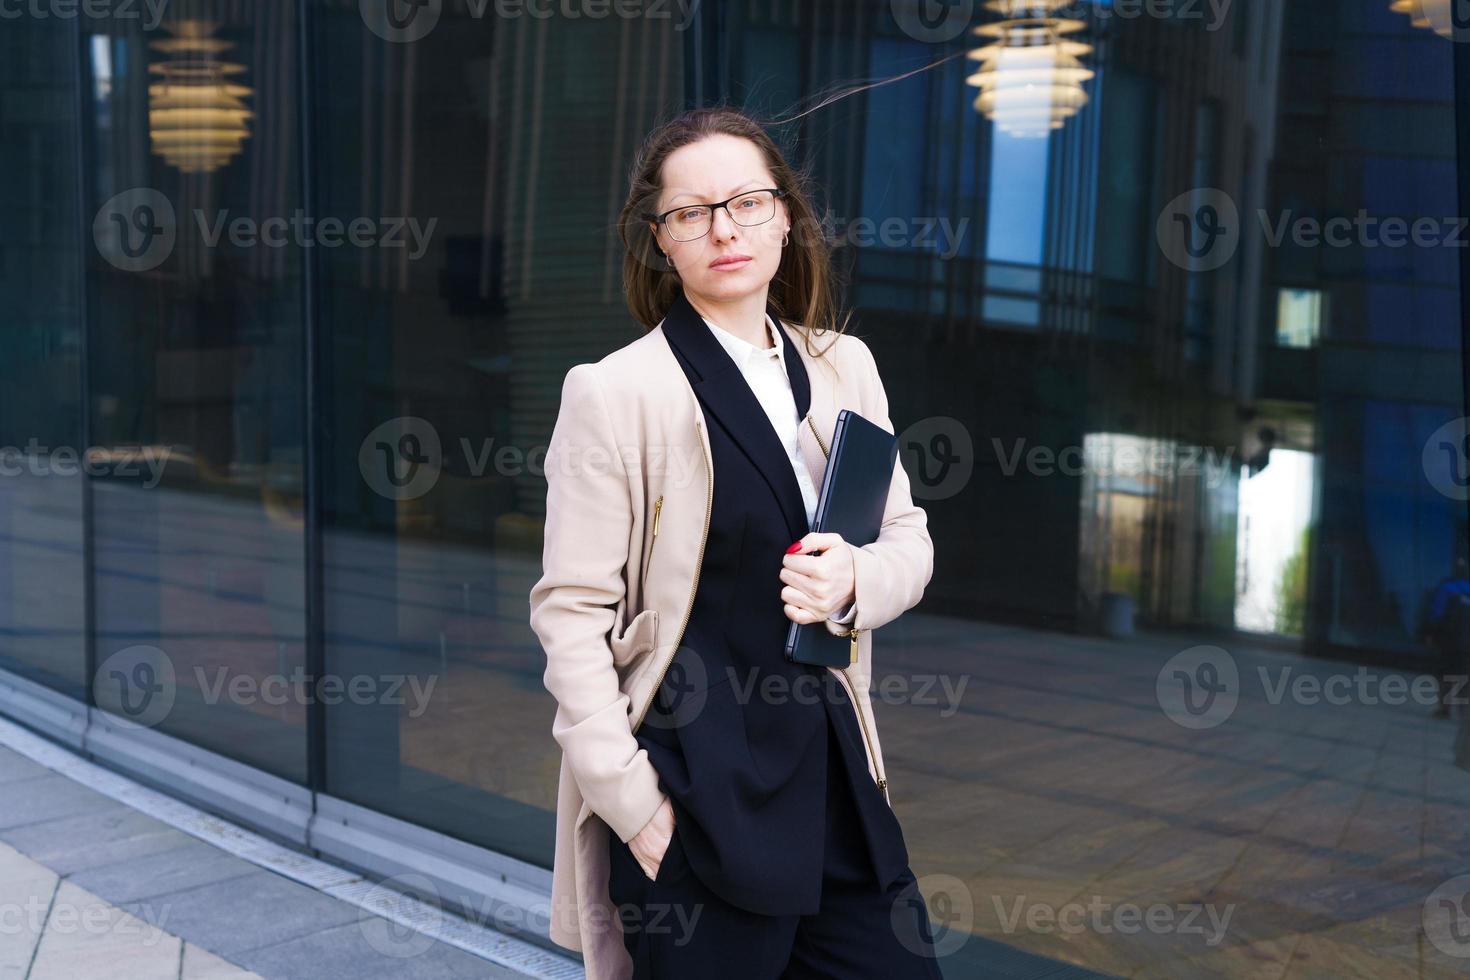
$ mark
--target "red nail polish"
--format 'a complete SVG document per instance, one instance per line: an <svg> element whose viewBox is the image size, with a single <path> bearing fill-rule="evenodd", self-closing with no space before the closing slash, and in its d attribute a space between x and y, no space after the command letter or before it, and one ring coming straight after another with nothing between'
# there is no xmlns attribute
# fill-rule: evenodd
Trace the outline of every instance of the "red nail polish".
<svg viewBox="0 0 1470 980"><path fill-rule="evenodd" d="M801 549L801 542L797 541L790 546L786 551L786 554L793 554L797 552Z"/></svg>

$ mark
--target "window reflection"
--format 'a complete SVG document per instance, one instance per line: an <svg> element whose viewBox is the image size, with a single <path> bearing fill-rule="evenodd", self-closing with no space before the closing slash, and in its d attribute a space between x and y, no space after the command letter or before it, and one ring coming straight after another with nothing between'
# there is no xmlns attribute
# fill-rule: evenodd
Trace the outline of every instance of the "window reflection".
<svg viewBox="0 0 1470 980"><path fill-rule="evenodd" d="M260 228L300 208L296 166L300 151L290 68L294 25L288 8L199 2L174 5L157 33L144 30L140 21L83 19L86 47L89 204L98 214L98 245L89 263L90 425L102 455L139 454L152 464L143 471L111 465L94 483L92 522L99 704L122 705L131 670L108 670L109 658L148 646L170 668L172 707L155 722L158 730L296 781L306 781L305 702L285 686L305 668L302 488L301 253L225 231L233 227ZM200 95L237 97L248 76L261 109L248 142L220 132L242 119Z"/></svg>

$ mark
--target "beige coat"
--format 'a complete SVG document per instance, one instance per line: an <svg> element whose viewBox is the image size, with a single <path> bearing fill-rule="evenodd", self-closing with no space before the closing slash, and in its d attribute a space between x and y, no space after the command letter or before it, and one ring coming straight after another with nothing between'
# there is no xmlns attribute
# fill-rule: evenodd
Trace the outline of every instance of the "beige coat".
<svg viewBox="0 0 1470 980"><path fill-rule="evenodd" d="M548 487L542 576L530 592L530 622L548 657L543 683L558 702L552 732L563 752L558 793L550 934L555 943L583 953L589 980L625 980L632 970L608 891L608 829L625 842L639 832L663 802L656 771L634 737L683 635L698 582L712 499L709 441L700 405L660 326L595 363L575 365L565 376L559 413L544 463ZM832 669L853 696L866 738L869 773L887 793L887 783L868 691L872 674L871 632L918 603L932 573L933 552L925 512L913 503L905 470L897 465L879 538L854 557L858 662L845 670ZM801 330L782 322L802 358L811 386L810 412L800 429L800 451L819 489L837 412L847 407L893 432L886 396L872 354L862 340L843 334L819 361L809 356ZM829 334L813 342L819 349L832 343Z"/></svg>

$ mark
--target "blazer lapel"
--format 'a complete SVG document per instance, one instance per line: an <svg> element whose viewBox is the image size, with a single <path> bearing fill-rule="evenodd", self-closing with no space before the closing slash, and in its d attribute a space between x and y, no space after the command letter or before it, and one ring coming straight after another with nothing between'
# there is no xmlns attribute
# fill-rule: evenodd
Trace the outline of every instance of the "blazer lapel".
<svg viewBox="0 0 1470 980"><path fill-rule="evenodd" d="M698 378L691 383L700 402L750 460L774 493L794 541L810 531L800 488L788 458L764 410L736 365L680 290L664 319L664 333L670 344L693 369ZM810 400L810 391L804 365L784 329L776 331L783 339L786 364L799 414L804 416Z"/></svg>

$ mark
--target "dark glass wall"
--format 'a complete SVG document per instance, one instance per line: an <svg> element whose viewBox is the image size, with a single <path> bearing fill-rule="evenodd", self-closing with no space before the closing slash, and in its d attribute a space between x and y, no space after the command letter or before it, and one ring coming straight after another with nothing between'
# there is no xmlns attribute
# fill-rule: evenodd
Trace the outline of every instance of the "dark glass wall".
<svg viewBox="0 0 1470 980"><path fill-rule="evenodd" d="M422 38L385 41L352 8L313 6L312 120L316 214L348 222L404 219L406 248L383 242L316 252L322 376L325 669L331 675L405 678L405 704L350 700L327 708L327 792L537 863L550 855L558 761L540 681L544 660L528 622L528 592L539 574L544 487L540 469L565 369L638 335L622 304L614 223L629 155L654 118L682 100L684 39L675 22L661 18L568 21L541 17L477 18L470 9L446 9Z"/></svg>
<svg viewBox="0 0 1470 980"><path fill-rule="evenodd" d="M79 215L75 36L64 21L19 21L0 32L0 138L0 358L0 666L80 699L86 697L86 582L83 531L84 488L83 383L84 290L80 286L85 226Z"/></svg>
<svg viewBox="0 0 1470 980"><path fill-rule="evenodd" d="M116 709L130 703L157 729L289 779L305 781L305 700L291 692L304 666L302 500L302 250L292 231L292 218L302 211L294 12L291 4L170 3L167 18L152 31L142 19L79 20L82 65L82 200L91 220L87 267L90 438L102 452L139 451L145 465L95 478L90 519L99 703Z"/></svg>

